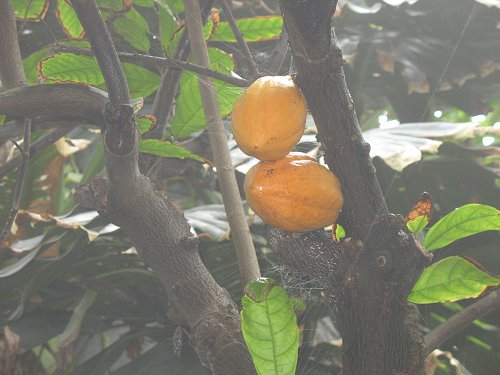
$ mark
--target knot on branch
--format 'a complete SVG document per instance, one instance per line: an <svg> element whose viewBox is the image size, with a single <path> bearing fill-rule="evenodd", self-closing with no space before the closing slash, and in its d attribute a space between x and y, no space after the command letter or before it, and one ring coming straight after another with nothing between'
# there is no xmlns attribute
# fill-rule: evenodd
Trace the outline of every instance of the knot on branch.
<svg viewBox="0 0 500 375"><path fill-rule="evenodd" d="M300 274L304 274L317 279L323 282L327 283L338 270L338 263L339 255L342 250L342 246L340 242L334 241L325 231L321 230L303 233L294 233L286 232L276 228L271 228L268 234L269 242L283 263Z"/></svg>
<svg viewBox="0 0 500 375"><path fill-rule="evenodd" d="M195 325L191 328L191 338L192 344L202 364L214 373L219 375L226 374L254 374L255 370L247 349L243 344L243 339L240 327L240 321L236 318L238 315L233 305L226 305L219 310L206 315Z"/></svg>

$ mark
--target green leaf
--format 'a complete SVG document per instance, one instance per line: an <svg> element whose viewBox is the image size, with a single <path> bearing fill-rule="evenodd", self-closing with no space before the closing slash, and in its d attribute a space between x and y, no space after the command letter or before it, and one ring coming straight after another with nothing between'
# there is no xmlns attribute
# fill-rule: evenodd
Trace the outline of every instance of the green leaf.
<svg viewBox="0 0 500 375"><path fill-rule="evenodd" d="M243 18L235 20L246 41L251 42L261 41L279 38L283 25L283 20L281 16L268 16L264 17ZM215 35L210 39L211 41L230 42L236 42L234 35L228 22L220 22L217 28Z"/></svg>
<svg viewBox="0 0 500 375"><path fill-rule="evenodd" d="M184 11L184 5L182 0L156 0L156 2L162 6L168 7L171 11L175 13L179 13Z"/></svg>
<svg viewBox="0 0 500 375"><path fill-rule="evenodd" d="M407 222L406 225L410 231L411 232L415 234L420 232L426 227L429 222L428 217L425 215L420 215L422 216L418 216L414 219Z"/></svg>
<svg viewBox="0 0 500 375"><path fill-rule="evenodd" d="M181 80L181 91L176 103L176 113L172 120L172 130L177 137L184 138L197 131L204 129L206 125L206 121L200 93L198 80L196 75L190 72L185 71L182 75ZM214 80L214 88L217 95L221 116L224 117L230 113L235 102L244 90L243 88L236 87L227 83L216 80ZM233 65L233 61L229 55L217 49L210 48L209 52L212 70L213 69L230 75Z"/></svg>
<svg viewBox="0 0 500 375"><path fill-rule="evenodd" d="M83 83L105 89L105 85L104 78L94 57L83 56L70 53L58 53L41 61L39 69L40 73L46 80L54 82L70 82ZM125 63L122 66L126 76L130 93L133 98L149 95L157 89L161 78L156 74L146 69L136 65Z"/></svg>
<svg viewBox="0 0 500 375"><path fill-rule="evenodd" d="M116 12L120 12L121 11L127 7L124 3L124 0L97 0L97 3L100 9L105 10Z"/></svg>
<svg viewBox="0 0 500 375"><path fill-rule="evenodd" d="M159 5L159 17L160 39L161 44L167 56L172 56L174 52L182 33L179 29L179 24L176 18L172 12L169 8L161 5Z"/></svg>
<svg viewBox="0 0 500 375"><path fill-rule="evenodd" d="M49 0L12 0L12 6L18 20L22 20L39 21L43 19L48 9L49 5Z"/></svg>
<svg viewBox="0 0 500 375"><path fill-rule="evenodd" d="M156 119L154 116L148 115L141 115L136 117L136 122L139 128L140 133L141 135L148 131L149 131L154 127L156 123Z"/></svg>
<svg viewBox="0 0 500 375"><path fill-rule="evenodd" d="M469 259L457 256L453 256L444 259L426 268L415 285L411 293L408 298L410 302L421 304L455 301L470 298L474 298L484 293L487 288L493 286L500 285L500 277L491 275L484 271Z"/></svg>
<svg viewBox="0 0 500 375"><path fill-rule="evenodd" d="M468 204L459 208L445 216L430 228L425 238L424 245L429 252L443 247L459 239L489 230L500 230L500 211L493 207L485 205L475 204Z"/></svg>
<svg viewBox="0 0 500 375"><path fill-rule="evenodd" d="M345 230L342 225L338 224L336 224L335 227L335 236L338 242L341 239L345 237L346 233L345 234Z"/></svg>
<svg viewBox="0 0 500 375"><path fill-rule="evenodd" d="M26 75L27 81L29 84L33 84L37 83L38 79L38 67L39 63L42 59L46 58L49 53L51 46L47 46L33 53L27 57L23 61L23 65ZM63 45L79 47L84 48L90 48L89 42L84 40L68 40L66 41L58 41L58 44Z"/></svg>
<svg viewBox="0 0 500 375"><path fill-rule="evenodd" d="M138 6L150 8L151 7L154 5L154 0L133 0L133 4Z"/></svg>
<svg viewBox="0 0 500 375"><path fill-rule="evenodd" d="M94 291L88 290L84 295L74 310L70 320L67 325L63 332L58 336L59 346L60 350L61 349L65 348L72 343L79 337L82 324L86 314L89 309L93 304L98 294Z"/></svg>
<svg viewBox="0 0 500 375"><path fill-rule="evenodd" d="M153 139L147 139L140 142L140 152L156 155L162 157L170 157L183 159L188 158L196 160L204 163L204 159L192 153L180 146L175 145L169 142Z"/></svg>
<svg viewBox="0 0 500 375"><path fill-rule="evenodd" d="M245 289L245 295L242 300L243 309L241 313L242 321L242 330L245 341L248 347L258 374L260 375L287 374L294 374L297 365L299 332L291 301L283 288L270 279L263 278L249 283Z"/></svg>
<svg viewBox="0 0 500 375"><path fill-rule="evenodd" d="M150 47L149 34L149 26L139 12L132 7L127 12L123 13L120 17L116 17L113 21L114 30L128 43L133 47L138 50L146 53L149 52Z"/></svg>
<svg viewBox="0 0 500 375"><path fill-rule="evenodd" d="M71 38L81 38L84 33L83 28L80 23L78 18L72 6L65 0L57 0L57 8L55 13L59 24L66 35Z"/></svg>

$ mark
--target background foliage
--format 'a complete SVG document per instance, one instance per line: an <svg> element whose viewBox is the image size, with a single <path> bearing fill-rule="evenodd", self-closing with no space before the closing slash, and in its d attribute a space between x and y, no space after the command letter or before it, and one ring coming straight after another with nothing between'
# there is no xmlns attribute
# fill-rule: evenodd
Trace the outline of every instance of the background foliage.
<svg viewBox="0 0 500 375"><path fill-rule="evenodd" d="M0 366L6 374L138 374L164 374L208 374L198 362L177 317L173 316L159 283L118 228L106 222L96 214L74 206L71 188L87 181L103 168L103 151L96 129L79 128L30 162L21 215L8 244L2 244L0 255L0 313L4 330L0 348ZM347 61L346 74L366 138L372 145L372 156L391 211L405 215L424 190L434 197L434 214L430 224L467 202L497 206L500 201L498 134L500 130L500 40L497 27L500 9L465 0L386 0L382 1L342 0L335 19L338 38ZM93 57L58 51L59 46L89 48L70 3L64 0L13 0L19 18L24 65L29 83L78 82L106 89L103 78ZM217 280L240 304L242 293L234 250L228 238L228 226L212 171L198 163L183 174L158 181L182 207L201 240L201 256ZM297 373L330 374L340 367L339 335L324 309L315 280L304 280L280 267L266 243L264 225L257 217L249 217L263 273L281 282L295 299L301 336ZM119 51L171 56L182 34L182 2L178 0L97 1L113 33ZM500 319L498 315L481 320L443 346L461 361L463 373L491 375L500 367ZM180 92L165 142L142 142L141 151L165 157L194 157L174 145L204 129L205 123L196 76L187 71L182 74ZM254 2L242 5L234 1L238 24L260 63L264 64L283 28L275 1ZM205 28L213 69L230 75L232 71L245 75L242 56L235 51L235 39L221 13L222 22L213 17ZM493 274L500 274L497 232L487 232L457 241L435 254L437 261L452 254L474 257ZM139 113L149 115L155 93L160 83L161 70L126 62L123 66ZM448 303L420 306L425 330L433 328L469 303ZM215 82L222 115L226 117L242 89L220 81ZM0 220L5 221L16 176L14 172L0 181ZM314 124L308 118L308 129L297 150L318 153ZM252 161L231 144L240 182ZM454 373L454 367L442 355L436 374ZM281 73L291 70L288 56ZM153 122L146 119L141 125L147 130ZM40 130L33 136L40 137L46 131Z"/></svg>

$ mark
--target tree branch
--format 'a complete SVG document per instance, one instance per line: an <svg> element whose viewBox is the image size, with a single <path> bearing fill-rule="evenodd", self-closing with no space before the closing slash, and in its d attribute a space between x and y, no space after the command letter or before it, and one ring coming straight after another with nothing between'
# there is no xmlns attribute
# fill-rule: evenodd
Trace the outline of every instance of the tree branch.
<svg viewBox="0 0 500 375"><path fill-rule="evenodd" d="M169 69L164 71L160 85L154 100L152 113L157 119L157 127L152 135L148 135L162 140L165 134L178 92L182 71L178 69ZM190 48L187 30L184 30L175 50L173 57L175 61L180 61L185 62L189 59ZM214 0L204 0L202 3L202 22L205 23L214 3Z"/></svg>
<svg viewBox="0 0 500 375"><path fill-rule="evenodd" d="M139 134L134 120L127 93L120 92L127 89L124 81L111 84L110 80L125 81L122 73L116 74L121 68L108 33L94 0L73 0L74 7L99 63L103 68L103 74L108 86L113 85L114 89L109 91L111 104L108 108L103 137L107 177L97 177L88 185L80 188L77 192L76 200L96 208L100 214L121 227L164 286L169 300L184 318L191 331L191 341L202 363L217 375L254 374L253 364L243 341L238 310L228 293L217 284L204 265L198 253L198 239L190 232L190 227L178 206L162 193L155 190L149 180L138 171L138 152ZM103 67L106 62L114 66Z"/></svg>
<svg viewBox="0 0 500 375"><path fill-rule="evenodd" d="M11 227L14 222L20 207L20 201L27 170L29 155L31 132L31 118L25 118L24 123L24 140L20 156L21 157L20 166L13 198L12 207L7 221L0 234L0 243L4 242L10 234Z"/></svg>
<svg viewBox="0 0 500 375"><path fill-rule="evenodd" d="M30 156L31 157L35 156L48 147L75 128L75 125L67 127L61 127L53 131L48 134L41 137L31 144L28 151ZM22 155L18 155L13 158L0 166L0 178L2 178L8 174L16 169L21 164L22 160Z"/></svg>
<svg viewBox="0 0 500 375"><path fill-rule="evenodd" d="M260 276L260 271L253 243L241 200L230 156L226 137L212 80L206 76L202 76L199 83L205 114L211 147L214 155L214 160L218 175L225 207L238 259L241 280L244 285ZM197 63L204 66L210 66L210 62L207 47L203 35L200 17L200 11L197 0L185 0L186 18L194 58Z"/></svg>
<svg viewBox="0 0 500 375"><path fill-rule="evenodd" d="M8 89L17 87L21 85L25 82L25 76L19 46L16 25L16 20L10 0L0 0L0 80L3 88Z"/></svg>
<svg viewBox="0 0 500 375"><path fill-rule="evenodd" d="M69 84L59 84L41 85L15 88L0 93L0 114L15 117L33 117L42 116L48 119L84 119L94 124L101 125L104 121L104 109L108 99L107 94L103 91L89 86L76 84Z"/></svg>
<svg viewBox="0 0 500 375"><path fill-rule="evenodd" d="M135 53L118 52L119 61L132 63L143 66L146 61L148 65L165 66L175 70L185 70L193 72L200 75L205 75L221 81L229 83L239 87L248 87L250 83L248 80L228 75L209 68L177 59L166 57L160 57ZM66 52L90 56L94 56L94 54L91 50L84 48L72 46L61 45L53 48L53 50L57 52Z"/></svg>
<svg viewBox="0 0 500 375"><path fill-rule="evenodd" d="M242 53L245 58L246 64L248 66L251 77L251 81L259 77L259 70L256 62L245 40L243 35L239 29L236 23L235 19L229 6L226 0L218 0L224 12L224 14L231 28Z"/></svg>
<svg viewBox="0 0 500 375"><path fill-rule="evenodd" d="M0 80L4 88L14 88L23 84L25 80L25 75L22 62L17 34L16 23L16 19L11 5L10 0L0 0ZM0 243L4 241L10 233L11 227L14 222L20 207L20 201L28 164L29 154L29 148L31 133L31 118L24 118L24 143L22 148L13 141L21 152L21 164L15 187L11 210L7 221L0 234Z"/></svg>
<svg viewBox="0 0 500 375"><path fill-rule="evenodd" d="M497 289L486 296L468 306L463 310L450 318L445 322L435 328L424 337L425 341L425 347L424 351L425 355L428 355L451 337L459 333L480 317L500 308L500 290Z"/></svg>
<svg viewBox="0 0 500 375"><path fill-rule="evenodd" d="M336 4L336 0L281 0L280 4L297 72L296 82L303 92L318 129L318 139L322 144L326 161L330 168L340 179L344 196L344 205L340 219L348 235L352 237L351 246L344 241L343 246L334 246L317 241L303 245L305 249L313 249L319 260L332 265L334 272L314 265L314 258L306 257L301 269L309 269L314 276L319 272L327 283L330 304L342 333L343 343L343 375L369 374L374 375L405 374L420 375L423 370L423 338L419 330L413 307L406 302L408 295L430 257L407 229L401 217L390 214L376 177L376 172L369 156L370 147L363 139L351 97L347 88L343 71L344 60L335 39L331 23ZM287 238L277 236L275 248L282 242L286 244ZM300 246L300 241L294 241L293 246Z"/></svg>

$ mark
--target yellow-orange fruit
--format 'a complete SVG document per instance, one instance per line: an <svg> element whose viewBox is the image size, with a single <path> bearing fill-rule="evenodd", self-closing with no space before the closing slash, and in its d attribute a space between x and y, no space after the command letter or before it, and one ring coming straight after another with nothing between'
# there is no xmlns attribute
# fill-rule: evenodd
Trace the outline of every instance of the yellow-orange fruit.
<svg viewBox="0 0 500 375"><path fill-rule="evenodd" d="M245 177L244 188L249 206L268 224L286 231L295 232L304 232L319 229L335 223L343 203L343 199L340 182L334 173L318 163L313 158L301 153L292 153L277 161L262 161L251 168Z"/></svg>
<svg viewBox="0 0 500 375"><path fill-rule="evenodd" d="M243 152L260 160L277 160L284 157L292 150L303 135L307 110L307 104L305 98L290 76L269 76L257 79L238 100L232 111L232 129L236 141Z"/></svg>

